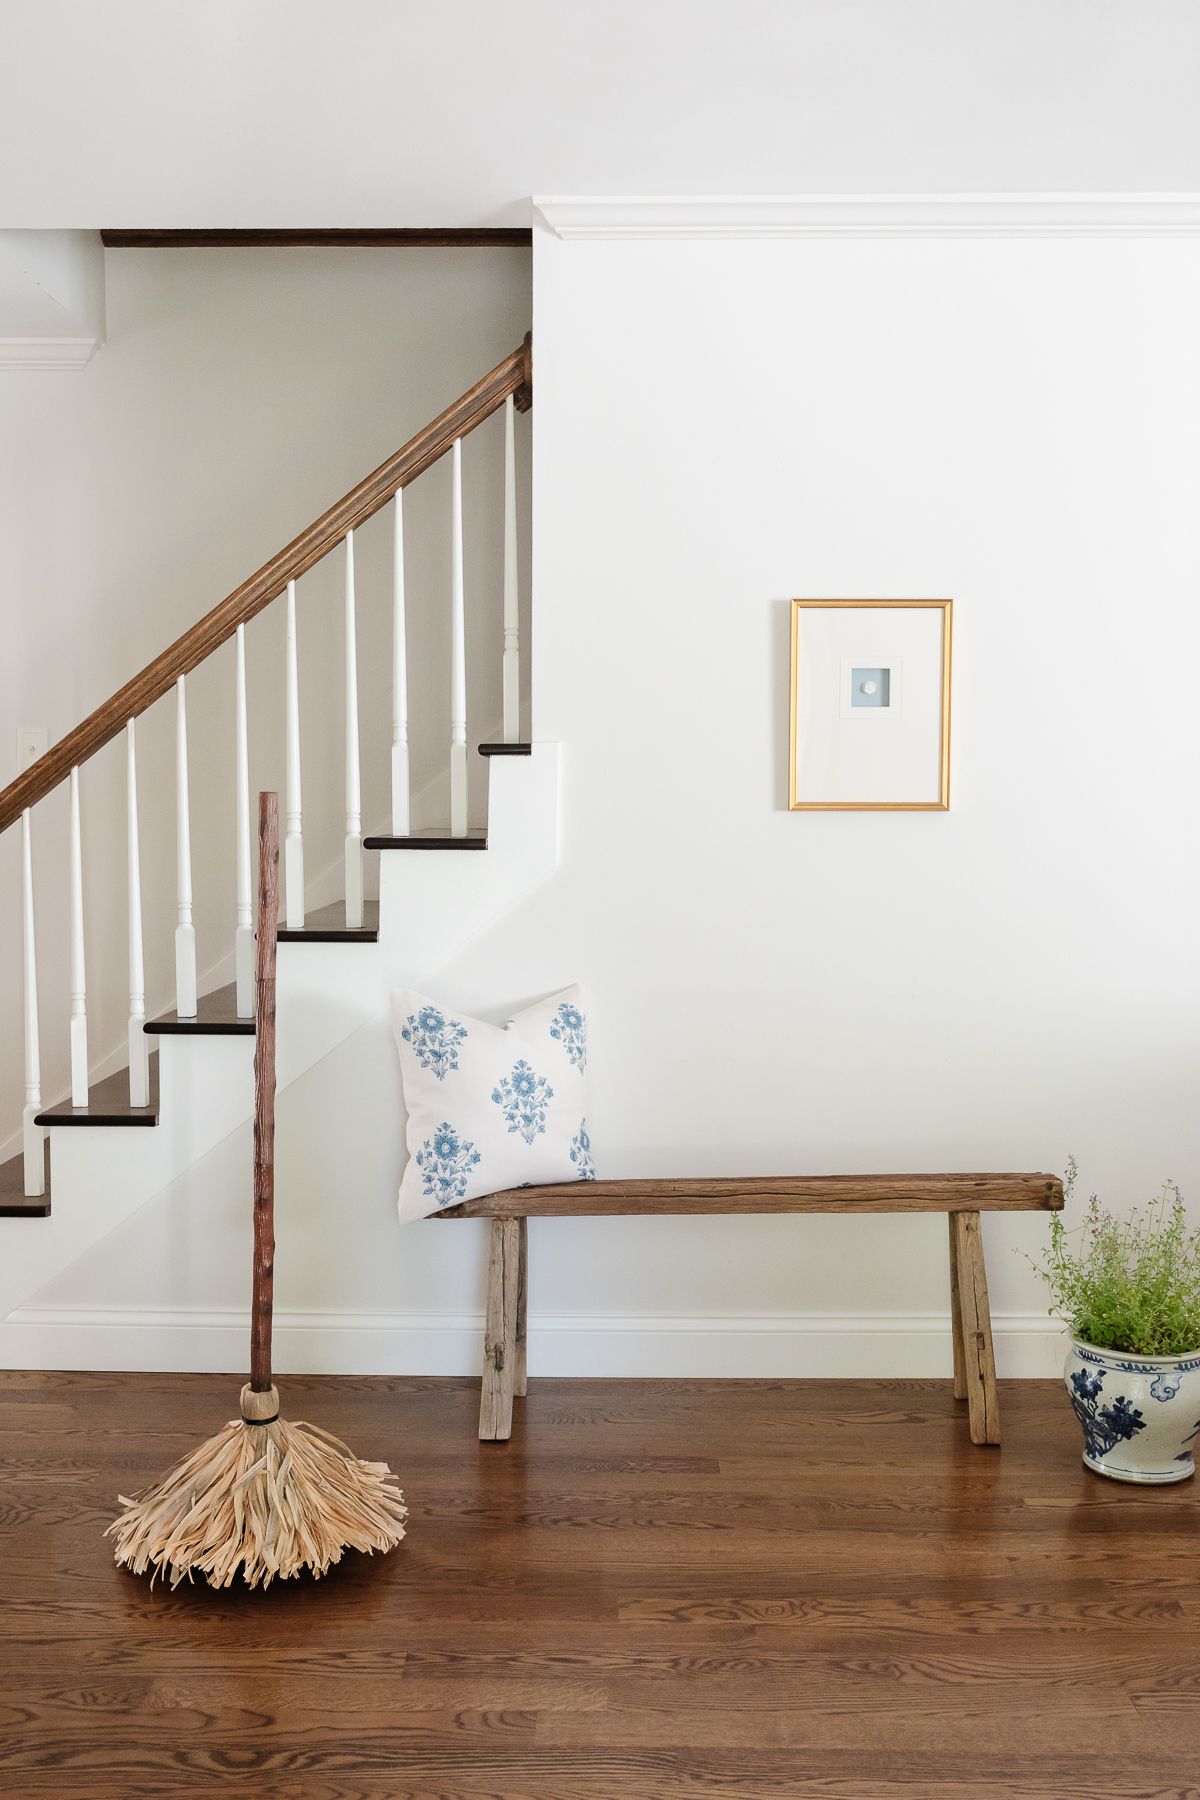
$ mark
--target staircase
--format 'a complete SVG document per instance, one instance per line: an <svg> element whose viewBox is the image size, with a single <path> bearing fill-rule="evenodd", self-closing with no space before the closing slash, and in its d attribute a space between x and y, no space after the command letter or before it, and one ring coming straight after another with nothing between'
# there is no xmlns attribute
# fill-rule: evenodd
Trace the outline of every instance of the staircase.
<svg viewBox="0 0 1200 1800"><path fill-rule="evenodd" d="M21 1314L41 1288L152 1200L184 1192L191 1180L235 1182L251 1119L253 1034L250 795L244 631L248 621L277 600L287 606L284 900L278 933L279 1117L283 1160L291 1119L302 1155L337 1143L345 1111L336 1107L313 1150L314 1070L327 1097L368 1058L396 1086L387 1025L388 994L397 985L421 985L470 939L551 872L557 860L558 758L555 745L534 746L521 735L514 412L531 404L531 343L528 339L0 793L0 832L20 827L22 858L25 1086L21 1153L0 1165L0 1313L9 1363L40 1360L38 1328ZM452 460L450 639L449 820L436 833L411 829L402 506L404 489L447 454ZM328 555L342 562L346 656L344 898L315 912L306 910L295 582ZM187 678L230 638L236 650L236 916L233 922L233 982L198 994L192 900ZM500 741L477 746L489 768L487 830L471 832L467 820L468 737L461 458L461 439L499 410L504 411L503 727ZM128 1067L93 1081L88 1058L80 769L122 733L125 737L129 1003ZM386 834L364 836L361 811L354 531L387 505L393 513L392 742L377 749L391 759L391 813ZM140 865L136 720L163 700L174 707L176 818L175 1005L155 1017L146 1017ZM70 787L70 1093L53 1105L42 1104L34 847L38 804L65 781ZM401 1153L399 1093L367 1156L378 1180L395 1189ZM365 899L364 857L379 854L379 902Z"/></svg>

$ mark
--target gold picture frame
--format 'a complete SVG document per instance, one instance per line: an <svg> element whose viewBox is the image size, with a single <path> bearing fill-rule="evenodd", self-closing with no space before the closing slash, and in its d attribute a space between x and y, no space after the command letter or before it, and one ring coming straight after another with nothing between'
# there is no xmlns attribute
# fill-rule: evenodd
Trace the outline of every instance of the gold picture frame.
<svg viewBox="0 0 1200 1800"><path fill-rule="evenodd" d="M950 787L950 744L953 601L949 599L797 599L791 601L790 616L789 797L789 811L854 810L948 811ZM797 752L798 744L798 678L802 612L811 609L940 609L942 616L941 647L939 793L935 800L807 800L799 797Z"/></svg>

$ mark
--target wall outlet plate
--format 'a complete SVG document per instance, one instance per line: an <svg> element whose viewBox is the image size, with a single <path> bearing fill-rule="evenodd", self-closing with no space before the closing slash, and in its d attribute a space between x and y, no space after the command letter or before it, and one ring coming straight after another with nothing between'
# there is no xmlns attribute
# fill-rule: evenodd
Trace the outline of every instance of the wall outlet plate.
<svg viewBox="0 0 1200 1800"><path fill-rule="evenodd" d="M24 772L44 754L48 747L48 731L46 725L32 725L18 724L17 729L17 774Z"/></svg>

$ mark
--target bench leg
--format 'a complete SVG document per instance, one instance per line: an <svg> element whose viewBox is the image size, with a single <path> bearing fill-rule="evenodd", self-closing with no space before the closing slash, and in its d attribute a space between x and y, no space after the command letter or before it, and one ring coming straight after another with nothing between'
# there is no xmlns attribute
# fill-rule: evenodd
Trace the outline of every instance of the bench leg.
<svg viewBox="0 0 1200 1800"><path fill-rule="evenodd" d="M518 1279L515 1348L514 1392L517 1397L524 1397L527 1392L527 1313L528 1291L528 1219L523 1217L519 1220L518 1253Z"/></svg>
<svg viewBox="0 0 1200 1800"><path fill-rule="evenodd" d="M966 1399L967 1393L962 1332L962 1316L958 1282L955 1230L955 1215L952 1211L947 1216L949 1231L949 1254L951 1321L953 1360L953 1396L960 1401Z"/></svg>
<svg viewBox="0 0 1200 1800"><path fill-rule="evenodd" d="M975 1444L999 1444L1000 1434L994 1353L979 1212L973 1211L951 1213L954 1274L956 1280L961 1326L961 1344L971 1439Z"/></svg>
<svg viewBox="0 0 1200 1800"><path fill-rule="evenodd" d="M483 1441L507 1440L511 1434L515 1374L520 1252L519 1221L495 1220L491 1223L488 1273L483 1376L478 1438Z"/></svg>

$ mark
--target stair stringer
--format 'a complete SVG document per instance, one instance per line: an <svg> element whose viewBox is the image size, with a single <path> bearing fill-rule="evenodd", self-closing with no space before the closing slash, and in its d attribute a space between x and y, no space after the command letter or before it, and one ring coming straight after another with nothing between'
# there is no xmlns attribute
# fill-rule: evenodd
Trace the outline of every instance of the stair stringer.
<svg viewBox="0 0 1200 1800"><path fill-rule="evenodd" d="M539 744L528 758L498 759L490 770L488 850L468 852L381 852L379 942L372 944L283 942L277 949L277 1080L281 1095L349 1038L386 1017L389 993L396 986L417 985L453 957L454 952L553 873L559 858L560 773L558 744ZM0 1319L19 1326L19 1309L155 1198L168 1196L173 1184L253 1118L252 1038L169 1034L160 1039L160 1121L158 1127L51 1126L52 1211L49 1218L0 1220Z"/></svg>

